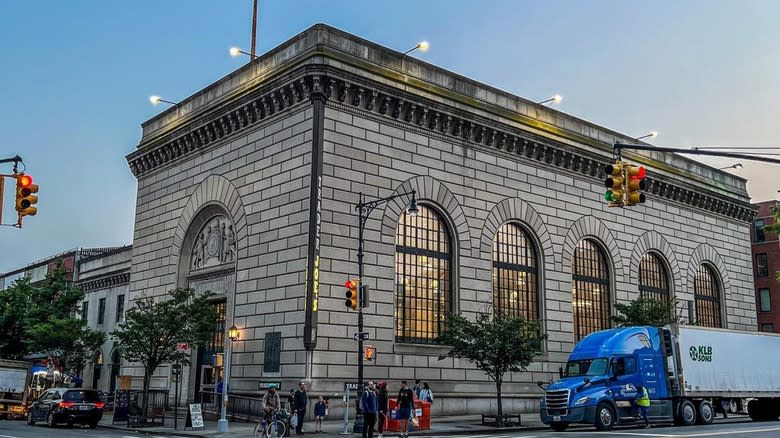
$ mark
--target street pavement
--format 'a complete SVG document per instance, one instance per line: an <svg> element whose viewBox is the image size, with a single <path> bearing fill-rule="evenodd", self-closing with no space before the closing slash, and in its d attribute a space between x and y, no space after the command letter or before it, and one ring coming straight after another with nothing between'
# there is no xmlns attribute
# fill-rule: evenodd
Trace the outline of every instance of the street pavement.
<svg viewBox="0 0 780 438"><path fill-rule="evenodd" d="M410 437L423 436L430 438L591 438L601 437L674 438L742 437L753 438L767 438L780 436L780 422L753 422L743 416L733 416L727 420L718 419L714 425L683 427L664 425L645 429L634 427L620 427L608 432L598 432L591 426L572 426L565 432L555 432L540 423L536 414L523 415L523 426L497 429L480 425L480 416L447 417L434 419L431 430L410 432ZM252 437L253 423L230 422L229 426L230 432L225 434L216 434L216 421L206 421L204 430L179 429L174 431L171 423L166 423L169 427L127 428L120 424L111 425L111 415L107 415L96 430L77 427L60 426L53 430L41 425L29 426L23 421L0 421L0 438L157 438L212 437L217 438ZM343 437L344 424L340 421L329 421L324 424L325 434L306 433L304 438L334 438ZM313 423L307 422L303 428L313 430ZM398 438L398 433L384 434L388 438ZM357 433L346 436L358 437Z"/></svg>

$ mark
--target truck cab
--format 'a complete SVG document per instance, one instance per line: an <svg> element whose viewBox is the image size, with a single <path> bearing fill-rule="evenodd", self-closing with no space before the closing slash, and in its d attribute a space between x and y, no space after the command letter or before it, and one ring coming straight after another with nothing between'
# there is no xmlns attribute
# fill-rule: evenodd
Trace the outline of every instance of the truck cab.
<svg viewBox="0 0 780 438"><path fill-rule="evenodd" d="M545 393L540 405L540 414L542 422L549 425L556 431L563 431L572 423L593 424L598 430L607 430L619 424L636 424L637 419L633 401L638 397L637 388L640 384L647 389L651 402L648 416L655 421L664 420L671 421L671 403L666 374L666 357L662 329L651 327L628 327L595 332L582 339L575 347L569 357L565 369L559 369L560 379L546 386Z"/></svg>

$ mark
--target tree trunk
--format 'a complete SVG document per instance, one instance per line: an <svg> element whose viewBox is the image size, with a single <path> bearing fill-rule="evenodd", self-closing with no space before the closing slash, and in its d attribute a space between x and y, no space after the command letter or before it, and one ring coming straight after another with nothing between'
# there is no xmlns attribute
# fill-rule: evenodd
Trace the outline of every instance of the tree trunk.
<svg viewBox="0 0 780 438"><path fill-rule="evenodd" d="M502 422L503 409L502 408L502 399L501 394L502 378L498 376L495 381L496 383L497 410L498 417L497 422L500 425Z"/></svg>
<svg viewBox="0 0 780 438"><path fill-rule="evenodd" d="M145 372L143 380L142 401L142 416L146 416L149 394L150 381L154 370L150 370L149 368L145 367Z"/></svg>

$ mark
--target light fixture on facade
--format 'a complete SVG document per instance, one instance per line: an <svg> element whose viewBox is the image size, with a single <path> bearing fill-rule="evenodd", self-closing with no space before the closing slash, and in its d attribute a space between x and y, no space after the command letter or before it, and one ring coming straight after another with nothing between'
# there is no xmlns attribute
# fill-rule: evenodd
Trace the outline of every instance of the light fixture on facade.
<svg viewBox="0 0 780 438"><path fill-rule="evenodd" d="M563 98L560 94L556 94L545 100L537 102L537 104L542 105L550 103L551 104L559 104L562 102Z"/></svg>
<svg viewBox="0 0 780 438"><path fill-rule="evenodd" d="M234 342L239 339L240 332L239 331L235 325L232 325L228 331L228 337Z"/></svg>
<svg viewBox="0 0 780 438"><path fill-rule="evenodd" d="M236 57L242 54L249 56L252 60L256 59L258 56L252 54L248 52L244 51L237 47L230 47L229 52L232 57Z"/></svg>
<svg viewBox="0 0 780 438"><path fill-rule="evenodd" d="M427 52L430 46L429 42L427 41L420 41L417 45L406 51L402 54L406 55L416 50L420 50L422 52Z"/></svg>
<svg viewBox="0 0 780 438"><path fill-rule="evenodd" d="M150 102L154 105L156 105L160 103L160 102L167 103L172 105L176 105L179 103L163 99L159 96L155 95L149 97Z"/></svg>
<svg viewBox="0 0 780 438"><path fill-rule="evenodd" d="M651 131L651 132L647 134L636 138L636 140L640 140L646 138L654 138L658 136L658 132L656 131Z"/></svg>
<svg viewBox="0 0 780 438"><path fill-rule="evenodd" d="M735 163L735 164L725 167L719 168L719 170L734 169L740 169L744 166L740 163Z"/></svg>

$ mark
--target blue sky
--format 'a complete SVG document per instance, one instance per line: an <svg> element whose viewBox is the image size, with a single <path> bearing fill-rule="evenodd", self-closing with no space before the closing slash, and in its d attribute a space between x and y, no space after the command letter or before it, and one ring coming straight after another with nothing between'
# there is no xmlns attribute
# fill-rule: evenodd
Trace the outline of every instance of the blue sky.
<svg viewBox="0 0 780 438"><path fill-rule="evenodd" d="M780 28L776 24L780 2L772 1L493 1L438 0L434 1L260 0L258 54L270 49L313 24L326 23L402 52L424 39L431 42L430 50L413 56L527 98L541 100L555 93L563 94L562 111L624 133L638 136L655 129L661 133L654 143L666 146L717 145L776 146L780 135ZM227 52L230 46L250 47L251 0L136 0L128 2L98 0L38 1L0 1L0 158L20 154L40 187L39 215L25 220L24 230L0 226L0 273L70 248L131 244L136 184L124 158L140 141L140 124L163 109L149 105L148 95L157 94L173 101L183 99L242 65L247 58L231 58ZM776 198L780 183L777 166L743 162L745 168L733 172L749 180L749 190L755 202ZM6 188L3 223L12 221L11 192ZM734 159L711 159L706 162L722 167L735 163ZM0 173L10 173L10 166L0 165Z"/></svg>

